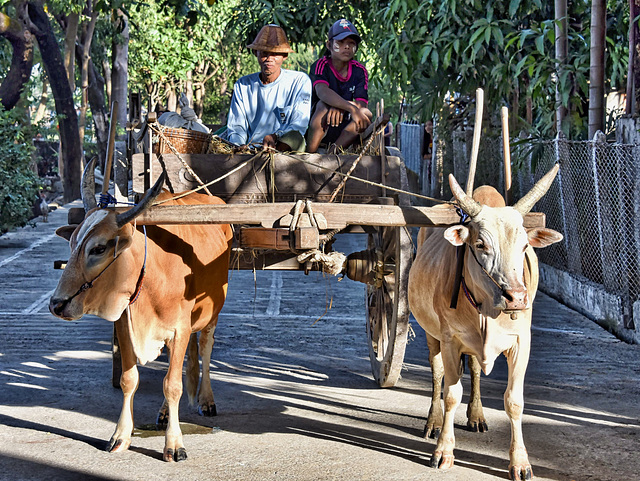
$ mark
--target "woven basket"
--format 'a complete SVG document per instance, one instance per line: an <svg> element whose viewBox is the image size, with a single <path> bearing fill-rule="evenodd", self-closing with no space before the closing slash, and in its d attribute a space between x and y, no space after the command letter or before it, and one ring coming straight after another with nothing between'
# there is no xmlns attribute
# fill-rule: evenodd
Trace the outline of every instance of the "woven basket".
<svg viewBox="0 0 640 481"><path fill-rule="evenodd" d="M210 138L210 134L186 129L176 128L161 127L164 135L167 141L159 135L154 134L154 140L152 152L156 154L161 153L165 153L170 154L175 152L168 145L169 141L178 153L193 154L202 154L206 153L209 145Z"/></svg>

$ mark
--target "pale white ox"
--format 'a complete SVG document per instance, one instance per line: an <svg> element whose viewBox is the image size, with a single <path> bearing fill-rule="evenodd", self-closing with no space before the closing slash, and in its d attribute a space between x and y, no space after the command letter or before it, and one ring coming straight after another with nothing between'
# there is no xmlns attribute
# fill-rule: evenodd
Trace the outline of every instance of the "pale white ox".
<svg viewBox="0 0 640 481"><path fill-rule="evenodd" d="M504 353L508 362L508 383L504 396L504 406L511 423L510 476L513 480L530 479L533 475L523 439L521 422L524 404L523 387L530 351L532 305L538 286L538 262L532 247L545 247L561 240L561 234L548 228L524 229L523 217L548 190L558 170L557 164L514 207L505 207L504 199L494 188L485 186L475 190L474 199L466 195L452 175L448 179L458 205L471 217L467 223L446 228L422 228L419 234L417 255L410 272L408 294L411 311L426 332L433 379L432 400L424 435L438 438L431 460L431 467L446 469L454 465L454 416L462 397L463 354L470 355L469 362L472 380L472 391L467 411L469 429L486 432L487 427L482 408L479 386L480 368L488 375L498 355ZM458 293L457 309L450 306L455 280L457 246L466 244L463 271L463 282ZM440 397L444 375L444 414Z"/></svg>
<svg viewBox="0 0 640 481"><path fill-rule="evenodd" d="M189 344L189 360L187 364L187 392L192 403L196 395L199 373L195 332L201 331L199 345L202 358L202 380L198 394L200 414L214 415L216 411L209 375L209 367L217 319L226 297L232 232L229 225L180 225L146 226L146 235L141 226L136 227L134 219L151 205L154 199L162 200L174 197L167 192L161 192L164 174L138 205L123 213L97 208L93 191L93 164L89 163L83 178L83 198L86 214L81 225L60 227L56 233L70 241L71 255L50 302L50 312L61 318L73 321L88 313L115 322L122 358L122 374L120 382L124 397L120 417L113 435L107 446L109 452L125 451L130 445L133 428L133 397L139 381L136 360L143 364L156 358L166 344L169 352L169 367L163 385L165 401L158 416L158 424L166 428L163 458L167 461L181 461L187 457L179 424L178 407L183 388L182 371L185 353ZM224 204L219 198L200 194L191 194L180 199L171 200L163 205Z"/></svg>

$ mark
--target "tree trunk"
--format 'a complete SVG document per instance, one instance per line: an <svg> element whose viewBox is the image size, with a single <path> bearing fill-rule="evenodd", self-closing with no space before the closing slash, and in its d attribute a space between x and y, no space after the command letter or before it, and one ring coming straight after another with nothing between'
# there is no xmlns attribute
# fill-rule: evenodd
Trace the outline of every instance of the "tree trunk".
<svg viewBox="0 0 640 481"><path fill-rule="evenodd" d="M588 120L589 124L588 135L588 139L593 139L595 133L599 130L604 132L604 80L605 66L604 62L605 44L606 18L606 5L605 0L592 0L591 22L590 67L589 102L589 111Z"/></svg>
<svg viewBox="0 0 640 481"><path fill-rule="evenodd" d="M111 105L112 93L112 71L110 63L107 61L103 61L103 69L104 73L105 89L107 97L107 105Z"/></svg>
<svg viewBox="0 0 640 481"><path fill-rule="evenodd" d="M37 110L33 119L33 123L36 124L40 122L44 117L46 110L48 99L48 91L49 83L47 78L43 74L42 79L42 93L39 104Z"/></svg>
<svg viewBox="0 0 640 481"><path fill-rule="evenodd" d="M112 50L112 62L113 68L111 76L112 80L112 87L111 102L118 101L118 110L117 114L118 124L124 133L126 127L127 117L127 102L128 98L127 89L128 76L127 72L128 64L128 54L129 34L128 17L119 9L114 13L115 19L115 23L123 22L123 27L120 34L114 38ZM124 136L119 136L120 140L124 140Z"/></svg>
<svg viewBox="0 0 640 481"><path fill-rule="evenodd" d="M555 0L555 34L556 38L555 45L555 55L557 63L556 98L556 131L558 135L564 130L562 128L567 116L567 108L562 101L562 92L560 82L564 72L568 50L567 23L567 0Z"/></svg>
<svg viewBox="0 0 640 481"><path fill-rule="evenodd" d="M202 85L197 85L194 92L193 108L198 118L202 118L204 107L204 89Z"/></svg>
<svg viewBox="0 0 640 481"><path fill-rule="evenodd" d="M166 107L168 111L175 112L177 107L177 97L174 84L171 82L165 82L165 89Z"/></svg>
<svg viewBox="0 0 640 481"><path fill-rule="evenodd" d="M100 164L101 168L104 169L108 139L108 117L106 109L105 94L105 81L99 74L91 59L89 59L88 68L88 100L91 110L94 123L96 137Z"/></svg>
<svg viewBox="0 0 640 481"><path fill-rule="evenodd" d="M79 20L79 13L74 13L72 12L66 16L65 42L64 63L68 78L71 91L74 92L76 87L75 82L75 46L78 32Z"/></svg>
<svg viewBox="0 0 640 481"><path fill-rule="evenodd" d="M156 112L157 110L158 99L158 95L160 88L159 84L156 82L146 85L147 94L149 99L148 112Z"/></svg>
<svg viewBox="0 0 640 481"><path fill-rule="evenodd" d="M33 61L33 41L30 34L26 34L19 21L15 20L0 12L0 36L5 38L10 42L12 49L12 59L10 69L0 87L0 102L5 110L11 110L18 102L26 84L30 77Z"/></svg>
<svg viewBox="0 0 640 481"><path fill-rule="evenodd" d="M49 19L42 6L36 3L28 3L26 9L27 21L31 24L29 28L33 33L37 40L44 66L46 70L55 100L56 110L59 117L59 130L61 145L61 157L59 164L59 168L64 190L64 201L69 202L81 197L80 184L80 161L82 154L80 147L77 115L62 56L50 24Z"/></svg>
<svg viewBox="0 0 640 481"><path fill-rule="evenodd" d="M81 103L79 123L79 129L81 145L83 146L86 123L86 117L88 105L89 65L91 44L98 14L92 8L91 15L89 22L84 24L82 29L79 48L75 53L80 56L81 96Z"/></svg>
<svg viewBox="0 0 640 481"><path fill-rule="evenodd" d="M185 92L190 105L194 105L194 82L193 77L194 77L192 69L187 72L187 76L185 86Z"/></svg>

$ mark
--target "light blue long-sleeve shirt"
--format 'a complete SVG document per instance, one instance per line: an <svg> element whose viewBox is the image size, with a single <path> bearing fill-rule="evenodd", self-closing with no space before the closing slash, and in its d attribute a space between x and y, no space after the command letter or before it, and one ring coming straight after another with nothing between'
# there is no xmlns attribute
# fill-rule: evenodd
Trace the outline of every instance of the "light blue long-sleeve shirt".
<svg viewBox="0 0 640 481"><path fill-rule="evenodd" d="M262 143L265 136L274 133L279 137L288 132L295 130L304 136L309 123L311 102L311 82L309 77L303 72L282 69L280 74L274 82L267 84L263 84L259 77L259 72L241 78L235 83L227 124L227 139L231 142L238 145L244 145L248 143Z"/></svg>

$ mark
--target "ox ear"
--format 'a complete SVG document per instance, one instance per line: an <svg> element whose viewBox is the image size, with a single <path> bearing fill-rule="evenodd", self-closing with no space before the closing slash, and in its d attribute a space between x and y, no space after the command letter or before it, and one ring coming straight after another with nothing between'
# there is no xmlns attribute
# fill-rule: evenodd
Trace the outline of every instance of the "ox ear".
<svg viewBox="0 0 640 481"><path fill-rule="evenodd" d="M540 248L548 246L560 241L563 239L563 235L556 231L548 228L532 228L527 231L528 240L530 245L535 248Z"/></svg>
<svg viewBox="0 0 640 481"><path fill-rule="evenodd" d="M469 230L466 226L462 225L456 225L449 228L445 230L444 235L445 239L455 246L459 246L465 243L469 236Z"/></svg>
<svg viewBox="0 0 640 481"><path fill-rule="evenodd" d="M77 227L78 226L72 225L67 225L58 228L55 233L60 237L61 237L69 241L73 233Z"/></svg>
<svg viewBox="0 0 640 481"><path fill-rule="evenodd" d="M133 241L133 237L129 235L121 235L115 238L116 242L114 256L119 254L130 247Z"/></svg>

